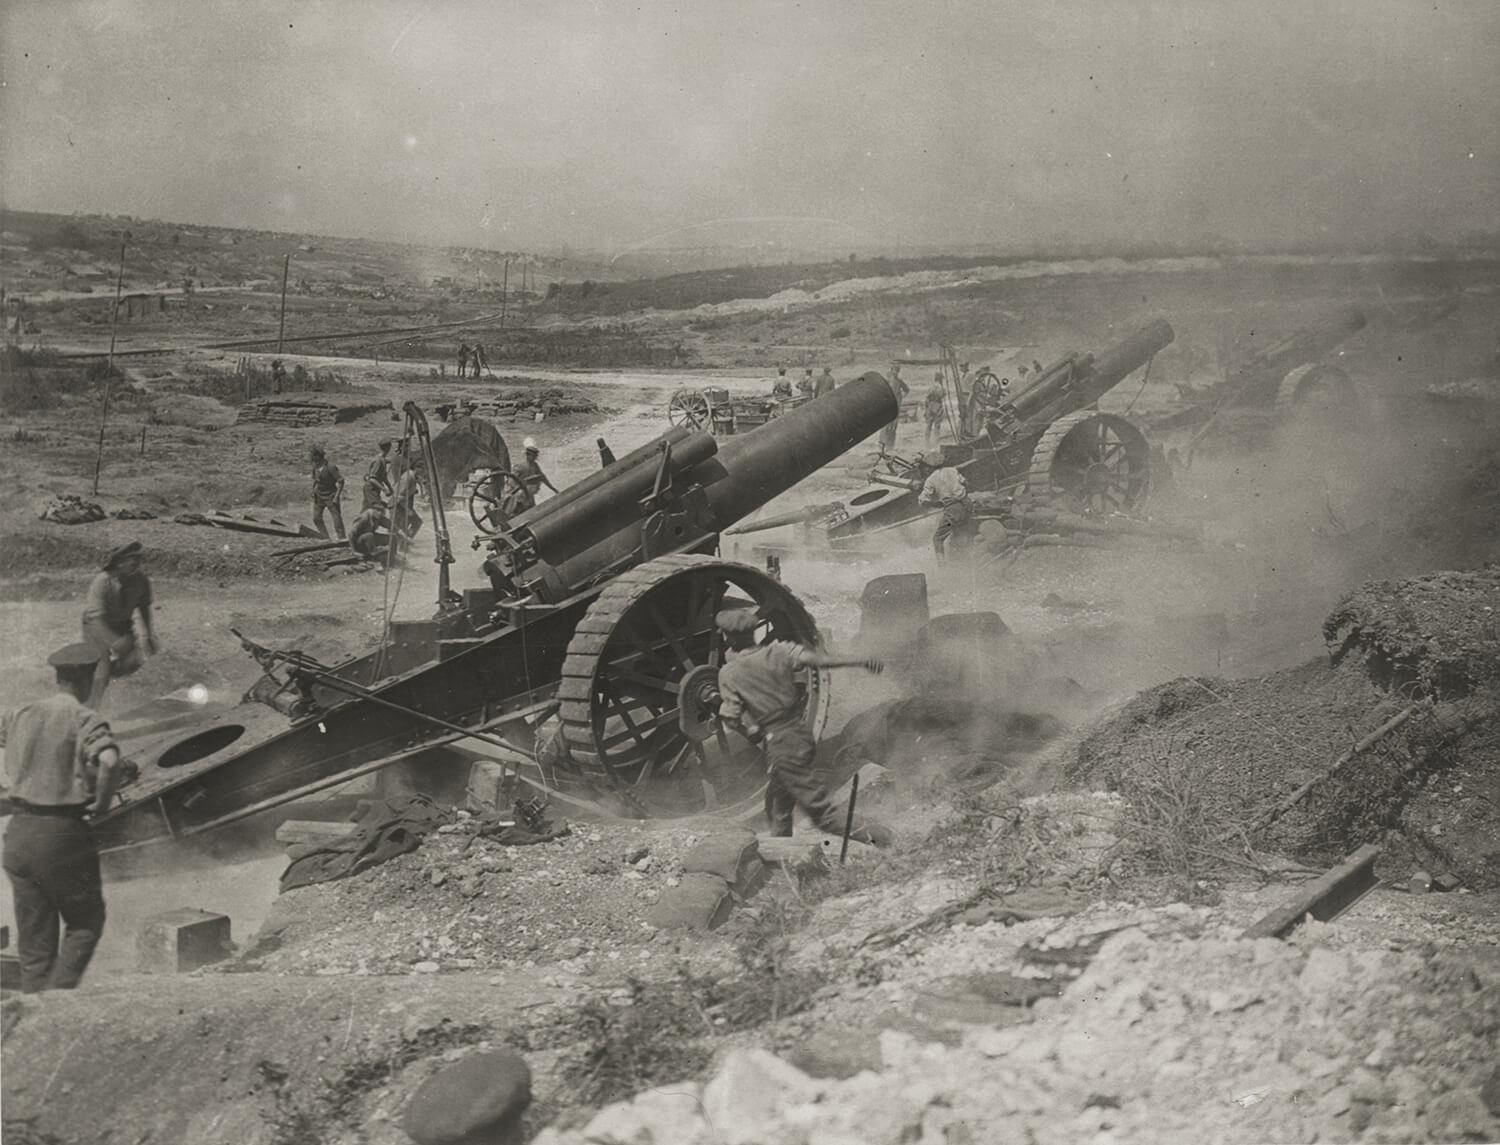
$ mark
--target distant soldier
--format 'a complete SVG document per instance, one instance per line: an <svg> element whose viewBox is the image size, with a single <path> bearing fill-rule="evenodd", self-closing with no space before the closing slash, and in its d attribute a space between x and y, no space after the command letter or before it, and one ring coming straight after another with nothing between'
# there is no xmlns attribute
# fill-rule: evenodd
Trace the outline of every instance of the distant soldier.
<svg viewBox="0 0 1500 1145"><path fill-rule="evenodd" d="M762 747L767 771L765 810L772 836L792 836L794 809L800 806L822 830L836 835L844 830L847 809L837 806L814 764L815 745L805 719L805 702L796 675L804 667L862 666L877 675L884 668L880 659L834 655L790 641L772 640L756 643L755 632L764 622L756 608L725 608L714 617L728 647L725 662L719 671L720 717ZM871 822L855 826L850 837L862 842L888 846L893 836L887 828Z"/></svg>
<svg viewBox="0 0 1500 1145"><path fill-rule="evenodd" d="M802 379L799 380L798 387L799 392L804 399L810 399L814 396L815 382L812 369L807 368Z"/></svg>
<svg viewBox="0 0 1500 1145"><path fill-rule="evenodd" d="M933 548L938 560L942 562L946 558L945 545L950 536L957 543L967 544L973 535L972 516L965 479L958 469L946 466L933 472L924 485L919 496L919 503L942 506L942 512L933 537Z"/></svg>
<svg viewBox="0 0 1500 1145"><path fill-rule="evenodd" d="M791 380L787 378L785 367L779 367L777 379L773 385L771 396L775 399L791 399L793 392Z"/></svg>
<svg viewBox="0 0 1500 1145"><path fill-rule="evenodd" d="M837 386L830 367L825 366L822 373L816 380L814 390L814 397L820 397L832 392Z"/></svg>
<svg viewBox="0 0 1500 1145"><path fill-rule="evenodd" d="M487 359L484 347L480 344L476 344L473 348L471 353L472 377L478 379L481 375L481 369L487 367Z"/></svg>
<svg viewBox="0 0 1500 1145"><path fill-rule="evenodd" d="M382 439L378 444L379 454L370 464L364 477L362 488L362 511L390 503L393 482L391 473L390 454L392 443L390 439Z"/></svg>
<svg viewBox="0 0 1500 1145"><path fill-rule="evenodd" d="M466 376L470 357L470 349L467 343L461 343L458 352L458 375L460 379Z"/></svg>
<svg viewBox="0 0 1500 1145"><path fill-rule="evenodd" d="M910 393L910 388L900 375L900 363L892 363L888 384L897 401L898 411L895 417L881 429L880 448L882 454L892 452L896 442L898 425L901 418L900 406L905 397Z"/></svg>
<svg viewBox="0 0 1500 1145"><path fill-rule="evenodd" d="M132 674L142 666L144 659L137 641L134 617L140 615L146 652L153 655L158 649L152 618L153 595L151 583L143 570L143 548L139 541L133 541L114 550L91 582L82 621L82 639L97 651L93 685L87 701L97 707L111 678Z"/></svg>
<svg viewBox="0 0 1500 1145"><path fill-rule="evenodd" d="M271 365L271 375L272 393L277 395L282 394L286 376L282 361L276 358Z"/></svg>
<svg viewBox="0 0 1500 1145"><path fill-rule="evenodd" d="M328 532L324 520L325 510L331 514L338 540L345 539L345 529L340 505L345 482L338 467L329 461L321 446L313 446L310 450L313 514L313 523L323 537L327 538Z"/></svg>
<svg viewBox="0 0 1500 1145"><path fill-rule="evenodd" d="M929 448L934 444L934 440L941 438L943 421L946 403L946 393L942 373L940 369L934 375L934 381L924 400L925 443Z"/></svg>

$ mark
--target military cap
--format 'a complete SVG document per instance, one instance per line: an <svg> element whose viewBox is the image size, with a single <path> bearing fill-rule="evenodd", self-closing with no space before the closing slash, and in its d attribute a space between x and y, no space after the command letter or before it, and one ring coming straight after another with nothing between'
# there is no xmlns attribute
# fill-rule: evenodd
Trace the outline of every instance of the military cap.
<svg viewBox="0 0 1500 1145"><path fill-rule="evenodd" d="M757 609L744 607L722 609L715 615L715 623L720 630L728 634L748 633L753 631L762 620Z"/></svg>
<svg viewBox="0 0 1500 1145"><path fill-rule="evenodd" d="M56 668L73 668L94 667L102 657L101 651L91 644L80 642L75 642L55 651L48 658L48 664Z"/></svg>
<svg viewBox="0 0 1500 1145"><path fill-rule="evenodd" d="M130 557L139 557L143 550L140 541L132 541L112 551L109 555L103 567L106 571L114 568L122 561Z"/></svg>
<svg viewBox="0 0 1500 1145"><path fill-rule="evenodd" d="M378 443L378 448L383 449L388 449L392 444L392 440L389 438L382 438Z"/></svg>

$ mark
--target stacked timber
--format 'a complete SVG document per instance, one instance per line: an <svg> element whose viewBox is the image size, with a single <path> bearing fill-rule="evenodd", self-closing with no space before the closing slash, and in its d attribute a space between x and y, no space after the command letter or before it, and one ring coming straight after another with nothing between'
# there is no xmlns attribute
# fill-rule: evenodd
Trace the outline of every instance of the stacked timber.
<svg viewBox="0 0 1500 1145"><path fill-rule="evenodd" d="M314 426L350 422L366 414L393 410L391 402L368 399L361 401L336 401L306 398L277 398L260 399L241 405L236 420L236 424L259 422L296 426Z"/></svg>

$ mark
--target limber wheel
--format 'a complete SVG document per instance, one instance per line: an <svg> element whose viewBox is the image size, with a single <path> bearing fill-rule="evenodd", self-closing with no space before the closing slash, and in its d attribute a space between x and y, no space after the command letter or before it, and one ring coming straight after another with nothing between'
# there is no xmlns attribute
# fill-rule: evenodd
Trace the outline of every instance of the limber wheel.
<svg viewBox="0 0 1500 1145"><path fill-rule="evenodd" d="M764 790L765 774L760 755L736 735L716 726L711 735L703 735L698 701L712 670L724 662L724 646L714 616L727 602L758 606L765 620L755 633L757 643L775 639L816 644L816 624L794 594L760 569L703 555L684 554L658 558L619 576L595 599L569 642L559 693L561 726L573 767L602 791L613 790L635 814L682 815L743 802ZM827 693L817 668L802 671L808 725L816 735L826 717ZM685 688L688 693L686 720L683 713Z"/></svg>
<svg viewBox="0 0 1500 1145"><path fill-rule="evenodd" d="M1126 419L1115 415L1086 411L1063 417L1050 425L1033 450L1027 485L1034 493L1061 494L1081 504L1086 511L1103 513L1132 510L1145 502L1150 490L1150 448L1143 433Z"/></svg>
<svg viewBox="0 0 1500 1145"><path fill-rule="evenodd" d="M491 470L488 476L477 482L469 498L469 514L476 527L485 535L494 535L502 529L513 512L507 512L506 504L518 504L523 508L530 507L531 498L523 482L508 470Z"/></svg>
<svg viewBox="0 0 1500 1145"><path fill-rule="evenodd" d="M673 426L688 425L695 429L712 430L713 407L705 394L696 390L680 390L673 394L668 406L668 419Z"/></svg>
<svg viewBox="0 0 1500 1145"><path fill-rule="evenodd" d="M1343 414L1352 418L1357 414L1357 395L1352 379L1340 367L1315 364L1304 364L1290 371L1279 384L1275 402L1278 413L1285 415L1326 417Z"/></svg>

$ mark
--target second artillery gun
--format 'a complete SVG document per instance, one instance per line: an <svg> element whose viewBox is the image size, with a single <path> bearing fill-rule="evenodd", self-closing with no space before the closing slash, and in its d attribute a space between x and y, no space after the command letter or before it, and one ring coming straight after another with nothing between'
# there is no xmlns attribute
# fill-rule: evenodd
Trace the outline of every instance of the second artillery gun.
<svg viewBox="0 0 1500 1145"><path fill-rule="evenodd" d="M938 467L958 467L972 493L1009 495L1024 491L1036 499L1058 498L1091 513L1134 510L1146 500L1151 488L1151 449L1143 432L1126 417L1097 410L1097 401L1174 340L1174 331L1166 321L1157 319L1100 354L1072 352L1044 368L1021 389L979 414L977 433L943 445L938 452L911 459L885 454L871 476L871 485L845 502L819 505L757 520L727 531L734 535L802 522L834 544L910 521L924 513L917 499L926 476ZM948 364L948 385L957 392L956 357L950 351L937 361ZM966 407L970 394L952 393L955 408Z"/></svg>
<svg viewBox="0 0 1500 1145"><path fill-rule="evenodd" d="M749 801L765 786L758 755L733 742L712 714L717 673L724 651L714 616L726 603L755 605L763 619L755 637L818 644L817 624L797 597L766 570L716 557L720 533L876 431L899 411L887 384L865 378L754 430L722 441L682 425L506 523L486 544L497 587L454 591L448 582L452 555L439 497L432 498L440 599L432 619L390 623L387 638L370 654L334 665L242 640L266 674L240 705L205 720L180 712L157 724L160 731L125 744L141 773L94 826L105 848L189 836L222 826L398 762L423 761L460 746L498 760L536 787L581 790L631 814L685 814ZM827 693L817 669L803 672L806 720L816 734L826 717ZM408 428L434 490L441 485L420 409L407 403Z"/></svg>

